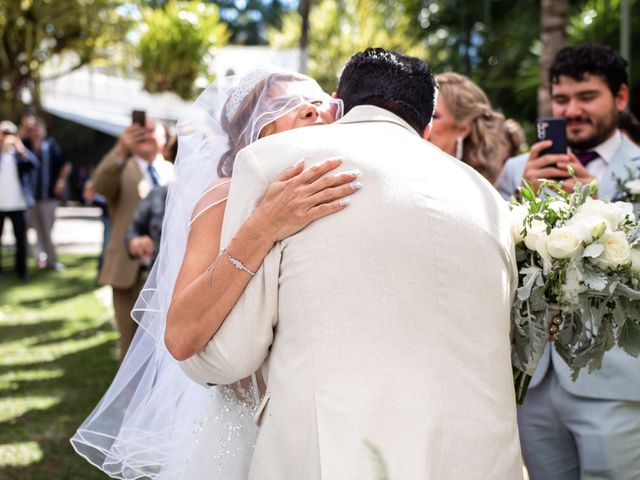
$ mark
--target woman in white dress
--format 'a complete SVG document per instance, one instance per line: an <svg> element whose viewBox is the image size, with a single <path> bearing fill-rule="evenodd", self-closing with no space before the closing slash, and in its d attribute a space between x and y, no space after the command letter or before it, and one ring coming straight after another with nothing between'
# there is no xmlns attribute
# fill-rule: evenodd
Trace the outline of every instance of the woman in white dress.
<svg viewBox="0 0 640 480"><path fill-rule="evenodd" d="M262 201L228 246L220 246L220 236L233 162L238 151L258 138L294 128L329 123L341 114L341 103L325 94L313 79L296 73L269 68L255 70L238 81L226 78L207 88L177 125L179 141L174 182L169 189L159 256L132 313L140 327L118 373L104 397L70 440L77 452L113 478L131 479L245 480L257 433L252 416L259 402L260 388L259 374L236 385L205 389L189 380L181 370L176 359L186 359L201 350L213 336L274 243L293 234L316 219L345 208L344 198L358 190L352 183L356 176L353 172L334 173L341 160L329 159L305 170L302 162L290 167L268 189Z"/></svg>

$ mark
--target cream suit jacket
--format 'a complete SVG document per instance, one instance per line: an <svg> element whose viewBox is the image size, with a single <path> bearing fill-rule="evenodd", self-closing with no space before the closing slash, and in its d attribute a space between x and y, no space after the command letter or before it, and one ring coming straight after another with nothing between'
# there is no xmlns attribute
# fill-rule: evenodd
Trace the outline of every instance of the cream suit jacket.
<svg viewBox="0 0 640 480"><path fill-rule="evenodd" d="M359 106L333 125L294 130L262 139L241 152L237 159L223 227L222 245L226 245L259 202L270 182L295 161L306 158L306 166L333 156L343 156L342 170L360 169L363 186L346 209L314 223L275 245L216 335L202 352L181 365L198 383L231 383L263 367L268 389L256 419L261 426L249 477L256 480L358 480L382 478L401 480L512 480L522 478L510 358L509 315L515 269L507 206L494 189L471 168L436 149L396 115L374 106Z"/></svg>

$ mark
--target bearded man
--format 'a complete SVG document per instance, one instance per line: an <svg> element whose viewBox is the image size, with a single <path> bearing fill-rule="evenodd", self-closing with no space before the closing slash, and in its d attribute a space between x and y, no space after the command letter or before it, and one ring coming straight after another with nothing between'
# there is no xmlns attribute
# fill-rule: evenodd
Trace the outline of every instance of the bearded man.
<svg viewBox="0 0 640 480"><path fill-rule="evenodd" d="M572 381L569 369L549 344L534 376L524 404L517 415L524 458L532 480L574 480L589 478L620 480L640 478L640 358L633 358L617 347L606 354L601 369L590 374L583 372L576 382ZM534 143L530 152L508 160L498 184L501 195L508 200L525 179L537 187L542 178L563 180L563 189L571 192L577 182L585 184L597 179L600 197L617 198L615 178L627 178L627 166L635 171L640 164L640 148L631 142L617 127L618 115L627 107L629 92L625 60L609 48L595 45L586 45L566 48L557 53L549 72L553 116L566 119L566 133L569 150L561 154L542 154L553 143L549 140ZM568 177L568 166L574 168L576 179Z"/></svg>

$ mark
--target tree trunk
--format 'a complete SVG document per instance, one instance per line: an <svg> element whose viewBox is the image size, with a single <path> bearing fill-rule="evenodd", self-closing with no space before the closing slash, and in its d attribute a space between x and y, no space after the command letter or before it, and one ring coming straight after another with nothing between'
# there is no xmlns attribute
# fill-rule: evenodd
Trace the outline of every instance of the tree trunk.
<svg viewBox="0 0 640 480"><path fill-rule="evenodd" d="M548 73L551 64L555 56L565 45L566 33L566 29L569 7L569 0L542 0L541 5L541 39L543 47L540 59L540 86L538 90L538 114L540 117L551 116L551 102L549 86Z"/></svg>
<svg viewBox="0 0 640 480"><path fill-rule="evenodd" d="M311 0L300 0L299 7L299 13L301 17L301 31L299 47L300 47L300 65L299 69L301 73L307 73L308 47L309 18Z"/></svg>

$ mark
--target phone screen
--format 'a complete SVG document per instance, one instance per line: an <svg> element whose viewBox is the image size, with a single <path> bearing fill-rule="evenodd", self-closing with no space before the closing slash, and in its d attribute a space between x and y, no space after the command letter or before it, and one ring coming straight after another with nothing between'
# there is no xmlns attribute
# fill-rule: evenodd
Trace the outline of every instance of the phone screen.
<svg viewBox="0 0 640 480"><path fill-rule="evenodd" d="M137 124L143 127L145 126L146 120L146 112L141 110L133 110L132 113L132 123Z"/></svg>

